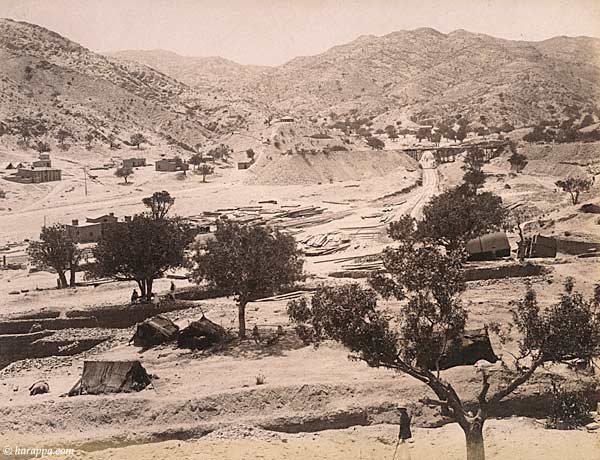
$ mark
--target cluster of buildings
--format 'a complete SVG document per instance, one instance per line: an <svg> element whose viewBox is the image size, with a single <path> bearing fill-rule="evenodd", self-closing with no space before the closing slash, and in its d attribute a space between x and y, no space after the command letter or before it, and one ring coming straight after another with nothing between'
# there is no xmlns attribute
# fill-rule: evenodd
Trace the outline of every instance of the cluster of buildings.
<svg viewBox="0 0 600 460"><path fill-rule="evenodd" d="M15 166L11 163L5 168L8 170L17 169L17 171L14 175L14 179L19 182L26 183L38 183L56 181L62 180L62 171L54 167L53 169L49 153L40 153L39 158L31 163L30 168L20 163Z"/></svg>

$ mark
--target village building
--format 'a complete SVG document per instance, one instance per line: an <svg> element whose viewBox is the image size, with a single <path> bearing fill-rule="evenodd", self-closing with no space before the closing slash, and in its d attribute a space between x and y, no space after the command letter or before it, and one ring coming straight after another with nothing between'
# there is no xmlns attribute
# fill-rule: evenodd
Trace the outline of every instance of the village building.
<svg viewBox="0 0 600 460"><path fill-rule="evenodd" d="M35 168L51 168L51 160L49 159L40 159L32 162L32 166Z"/></svg>
<svg viewBox="0 0 600 460"><path fill-rule="evenodd" d="M123 159L122 162L122 166L126 168L129 168L142 167L146 166L146 159L144 158L135 158L131 158Z"/></svg>
<svg viewBox="0 0 600 460"><path fill-rule="evenodd" d="M25 168L19 168L16 175L19 181L23 182L34 183L38 183L54 181L60 181L62 178L62 171L59 169L55 169L48 167L42 167L40 168L33 168L29 169Z"/></svg>
<svg viewBox="0 0 600 460"><path fill-rule="evenodd" d="M78 219L73 219L71 224L66 224L66 229L69 236L78 243L86 243L97 242L102 238L103 224L101 223L91 223L87 222L79 224Z"/></svg>
<svg viewBox="0 0 600 460"><path fill-rule="evenodd" d="M239 170L243 170L248 169L254 164L254 160L252 159L247 159L249 160L242 161L238 161L237 164L237 169Z"/></svg>
<svg viewBox="0 0 600 460"><path fill-rule="evenodd" d="M100 241L101 238L107 225L113 224L118 222L118 218L111 211L111 213L96 217L90 217L86 218L86 222L80 224L78 219L73 219L71 224L66 225L68 234L75 240L80 243L91 243Z"/></svg>
<svg viewBox="0 0 600 460"><path fill-rule="evenodd" d="M186 163L181 159L177 157L175 158L163 159L156 161L155 166L155 170L158 171L174 172L177 171L187 171L189 168L189 164Z"/></svg>

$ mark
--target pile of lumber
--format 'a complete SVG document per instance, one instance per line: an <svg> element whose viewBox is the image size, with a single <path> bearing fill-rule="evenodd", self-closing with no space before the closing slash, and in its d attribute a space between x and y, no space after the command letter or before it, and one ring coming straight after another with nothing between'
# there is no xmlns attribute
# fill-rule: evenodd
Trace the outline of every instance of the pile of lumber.
<svg viewBox="0 0 600 460"><path fill-rule="evenodd" d="M298 241L301 243L303 252L306 256L319 256L332 254L347 249L350 245L349 240L341 237L338 232L333 232L324 234L310 235Z"/></svg>
<svg viewBox="0 0 600 460"><path fill-rule="evenodd" d="M258 302L281 301L287 301L299 298L314 291L314 289L308 289L304 290L300 290L282 294L264 298L253 301L254 302Z"/></svg>

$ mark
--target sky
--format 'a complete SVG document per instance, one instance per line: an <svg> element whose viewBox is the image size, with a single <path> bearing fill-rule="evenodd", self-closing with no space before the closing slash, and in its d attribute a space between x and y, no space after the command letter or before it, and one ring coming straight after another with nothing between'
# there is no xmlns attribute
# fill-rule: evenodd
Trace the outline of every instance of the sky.
<svg viewBox="0 0 600 460"><path fill-rule="evenodd" d="M245 64L279 65L297 56L318 54L333 46L351 41L362 35L384 35L394 31L430 27L445 33L461 29L509 39L540 40L560 35L575 36L600 36L600 0L336 0L0 0L0 16L35 23L59 33L94 51L103 52L127 49L164 49L188 56L220 56Z"/></svg>

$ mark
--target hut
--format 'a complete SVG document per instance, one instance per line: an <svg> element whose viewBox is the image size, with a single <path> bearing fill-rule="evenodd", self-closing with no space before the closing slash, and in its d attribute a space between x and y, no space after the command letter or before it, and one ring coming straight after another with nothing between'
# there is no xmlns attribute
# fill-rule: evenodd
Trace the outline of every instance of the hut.
<svg viewBox="0 0 600 460"><path fill-rule="evenodd" d="M151 381L150 377L139 361L136 360L132 361L85 361L81 378L69 392L69 396L85 394L97 394L139 391L145 388Z"/></svg>

